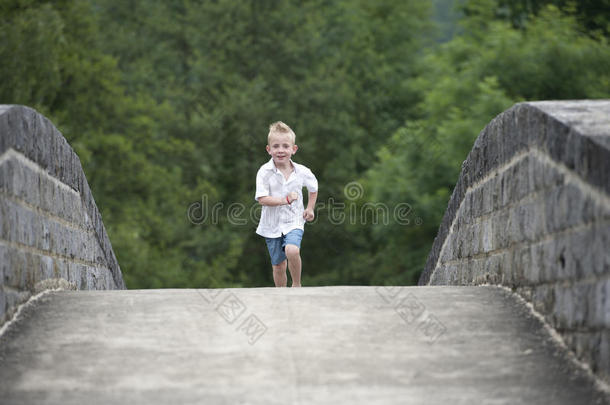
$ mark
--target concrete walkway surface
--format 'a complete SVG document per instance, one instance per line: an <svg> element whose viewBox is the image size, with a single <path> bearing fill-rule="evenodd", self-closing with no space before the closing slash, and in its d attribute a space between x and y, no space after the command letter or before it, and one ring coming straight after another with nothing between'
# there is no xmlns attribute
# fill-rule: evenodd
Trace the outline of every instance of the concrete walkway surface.
<svg viewBox="0 0 610 405"><path fill-rule="evenodd" d="M586 371L576 365L524 302L506 289L495 287L371 287L337 286L293 288L121 290L115 291L51 291L23 307L17 319L0 336L0 404L4 404L329 404L610 404L609 397Z"/></svg>

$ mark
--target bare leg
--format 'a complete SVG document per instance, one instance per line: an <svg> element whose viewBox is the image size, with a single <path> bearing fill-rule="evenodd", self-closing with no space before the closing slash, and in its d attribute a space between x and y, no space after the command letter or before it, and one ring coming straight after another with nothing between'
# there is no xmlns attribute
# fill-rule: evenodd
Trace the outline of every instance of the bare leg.
<svg viewBox="0 0 610 405"><path fill-rule="evenodd" d="M301 287L301 269L302 265L299 248L295 245L287 244L285 247L285 251L288 261L288 267L291 275L292 281L291 287Z"/></svg>
<svg viewBox="0 0 610 405"><path fill-rule="evenodd" d="M276 287L286 287L287 285L287 276L286 272L287 262L285 259L283 262L278 265L272 265L273 269L273 276L274 282Z"/></svg>

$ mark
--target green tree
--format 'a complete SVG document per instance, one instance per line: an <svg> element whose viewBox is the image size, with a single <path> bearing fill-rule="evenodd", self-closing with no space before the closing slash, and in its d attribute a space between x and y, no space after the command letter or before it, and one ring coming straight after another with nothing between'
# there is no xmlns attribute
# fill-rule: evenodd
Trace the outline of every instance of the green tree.
<svg viewBox="0 0 610 405"><path fill-rule="evenodd" d="M510 21L516 27L525 27L530 19L534 18L542 12L550 5L555 6L566 13L575 17L582 28L591 33L602 33L607 36L610 32L610 1L605 0L512 0L500 0L496 9L496 17Z"/></svg>
<svg viewBox="0 0 610 405"><path fill-rule="evenodd" d="M166 135L163 117L173 117L173 107L165 102L158 102L143 89L127 94L121 81L122 74L117 65L117 59L102 49L99 24L90 4L80 1L14 1L2 2L0 18L1 33L0 52L3 80L0 86L0 102L30 105L48 116L59 128L79 155L129 288L200 285L204 279L209 286L228 282L218 262L233 260L239 240L219 237L222 227L205 236L193 230L184 213L187 199L196 197L183 182L182 168L176 163L192 156L192 145L186 140L175 140ZM208 250L204 260L190 260L192 256L204 249Z"/></svg>
<svg viewBox="0 0 610 405"><path fill-rule="evenodd" d="M548 6L530 18L526 27L517 29L507 22L493 18L495 2L480 0L466 2L470 12L463 22L464 33L431 51L421 60L428 70L412 83L424 96L418 107L421 118L409 121L393 135L387 144L378 151L379 162L371 168L363 179L372 202L386 202L390 207L403 202L410 204L415 218L421 218L422 225L375 226L370 231L372 258L367 263L376 263L379 276L374 282L413 283L417 281L426 259L459 173L462 160L467 156L478 133L493 117L516 102L524 100L609 97L610 93L610 53L605 39L595 39L582 33L575 16L562 14L555 6ZM368 251L358 261L368 256Z"/></svg>
<svg viewBox="0 0 610 405"><path fill-rule="evenodd" d="M321 181L320 201L342 194L344 185L362 174L375 160L374 152L390 133L396 129L414 104L414 95L408 86L409 79L416 75L413 62L428 26L428 7L425 1L405 2L387 0L373 3L366 1L219 1L134 1L127 3L116 0L96 4L100 20L105 27L105 50L118 58L124 84L129 94L147 91L159 102L168 102L174 114L163 125L167 137L192 145L192 153L180 162L183 184L200 197L209 193L201 184L214 184L216 202L244 204L249 210L254 204L254 176L259 166L269 158L264 149L268 124L281 118L295 129L300 150L295 159L311 167ZM317 263L309 271L320 274L319 282L345 279L338 274L326 275L342 265L342 257L353 249L351 242L335 235L344 235L337 227L323 220L309 228L304 257L305 263ZM236 282L252 285L268 285L272 280L263 239L254 234L256 224L249 220L246 226L228 225L227 232L236 240L245 240L235 266L228 262L226 267ZM193 227L203 234L217 232L220 225L205 224ZM191 256L196 261L205 261L209 251L203 250ZM326 248L331 244L337 248L336 254L329 255ZM184 208L175 215L183 215L189 202L184 202Z"/></svg>

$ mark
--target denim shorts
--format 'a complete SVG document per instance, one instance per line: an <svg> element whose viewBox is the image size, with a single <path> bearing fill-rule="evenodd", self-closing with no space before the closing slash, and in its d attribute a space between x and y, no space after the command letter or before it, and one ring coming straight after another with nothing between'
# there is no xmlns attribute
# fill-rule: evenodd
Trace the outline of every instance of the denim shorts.
<svg viewBox="0 0 610 405"><path fill-rule="evenodd" d="M286 244L290 244L295 245L300 248L301 242L303 235L304 231L300 229L294 229L286 234L276 238L265 238L267 246L271 260L272 265L277 265L281 264L285 259L286 261L285 248Z"/></svg>

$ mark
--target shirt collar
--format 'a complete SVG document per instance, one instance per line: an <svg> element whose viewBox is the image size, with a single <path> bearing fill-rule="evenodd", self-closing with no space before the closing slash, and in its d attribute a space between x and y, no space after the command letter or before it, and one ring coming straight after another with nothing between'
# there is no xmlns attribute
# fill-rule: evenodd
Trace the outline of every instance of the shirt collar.
<svg viewBox="0 0 610 405"><path fill-rule="evenodd" d="M267 170L271 170L275 172L276 173L278 173L279 169L276 166L273 160L273 158L272 158L267 162L266 167L267 165ZM298 170L297 167L298 165L290 159L290 164L291 162L293 169L294 167L295 174Z"/></svg>

